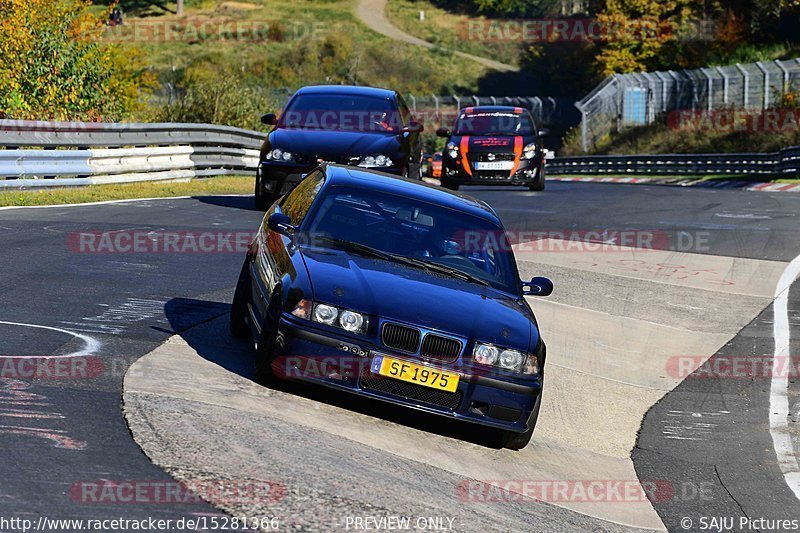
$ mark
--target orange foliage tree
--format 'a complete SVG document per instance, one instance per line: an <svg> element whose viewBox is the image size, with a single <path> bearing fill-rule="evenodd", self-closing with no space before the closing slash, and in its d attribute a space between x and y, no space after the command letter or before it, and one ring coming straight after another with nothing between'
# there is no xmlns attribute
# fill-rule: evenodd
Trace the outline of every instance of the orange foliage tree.
<svg viewBox="0 0 800 533"><path fill-rule="evenodd" d="M147 92L152 89L154 78L148 70L142 67L139 53L133 49L122 49L102 41L105 20L102 15L93 14L89 0L0 0L0 116L24 119L86 120L91 121L120 119L142 106Z"/></svg>

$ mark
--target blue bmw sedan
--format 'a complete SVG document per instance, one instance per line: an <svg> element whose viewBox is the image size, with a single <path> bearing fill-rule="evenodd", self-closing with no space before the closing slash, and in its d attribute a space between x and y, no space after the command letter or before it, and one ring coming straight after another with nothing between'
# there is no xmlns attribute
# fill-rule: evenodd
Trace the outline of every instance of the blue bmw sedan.
<svg viewBox="0 0 800 533"><path fill-rule="evenodd" d="M541 402L546 352L534 314L523 296L551 294L553 284L544 277L521 282L512 251L496 213L484 202L418 181L359 168L327 164L312 171L269 209L249 250L234 295L229 329L237 337L252 337L256 345L256 379L262 383L278 378L310 382L479 425L495 432L502 446L519 450L529 443L537 420Z"/></svg>

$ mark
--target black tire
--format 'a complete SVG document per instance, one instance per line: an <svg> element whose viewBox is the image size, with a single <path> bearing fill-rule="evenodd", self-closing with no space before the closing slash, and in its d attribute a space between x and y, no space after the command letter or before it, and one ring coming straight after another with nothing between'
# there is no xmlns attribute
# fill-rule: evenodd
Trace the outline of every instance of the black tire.
<svg viewBox="0 0 800 533"><path fill-rule="evenodd" d="M276 380L272 367L275 357L275 349L277 344L279 311L275 311L278 307L279 303L276 298L273 298L268 311L266 319L262 327L261 334L256 347L256 357L254 369L255 381L263 385L268 385ZM276 294L278 294L279 289L276 289Z"/></svg>
<svg viewBox="0 0 800 533"><path fill-rule="evenodd" d="M233 337L240 338L244 338L250 335L250 329L247 323L247 303L250 296L251 288L251 282L249 268L249 257L244 264L238 279L233 299L230 316L229 329Z"/></svg>
<svg viewBox="0 0 800 533"><path fill-rule="evenodd" d="M526 447L530 442L538 419L541 403L542 392L540 391L535 404L534 409L528 422L529 426L525 432L521 433L506 431L499 431L500 446L514 450L520 450Z"/></svg>
<svg viewBox="0 0 800 533"><path fill-rule="evenodd" d="M542 166L538 177L536 181L529 186L529 190L534 191L545 191L545 186L546 180L544 166Z"/></svg>
<svg viewBox="0 0 800 533"><path fill-rule="evenodd" d="M460 184L452 180L443 177L439 179L442 187L452 190L457 191L459 190Z"/></svg>

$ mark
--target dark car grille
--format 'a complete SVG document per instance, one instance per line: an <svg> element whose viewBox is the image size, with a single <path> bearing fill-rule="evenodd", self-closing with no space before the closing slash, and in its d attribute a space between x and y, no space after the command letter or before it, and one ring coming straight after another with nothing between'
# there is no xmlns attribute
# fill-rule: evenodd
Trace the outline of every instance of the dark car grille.
<svg viewBox="0 0 800 533"><path fill-rule="evenodd" d="M384 346L404 352L415 353L418 349L421 335L420 330L392 323L385 323L382 328L381 339Z"/></svg>
<svg viewBox="0 0 800 533"><path fill-rule="evenodd" d="M362 388L373 391L380 392L444 408L453 411L457 409L461 403L462 395L460 391L452 392L442 391L381 376L370 375L372 376L361 378L361 384Z"/></svg>
<svg viewBox="0 0 800 533"><path fill-rule="evenodd" d="M455 362L461 352L462 345L458 340L433 334L427 334L423 340L421 352L423 357L439 360L445 362Z"/></svg>
<svg viewBox="0 0 800 533"><path fill-rule="evenodd" d="M479 153L470 153L470 160L473 162L496 161L513 161L515 158L515 154L512 152L503 152L501 153L491 152L494 156L492 160L488 156L490 152L485 153Z"/></svg>

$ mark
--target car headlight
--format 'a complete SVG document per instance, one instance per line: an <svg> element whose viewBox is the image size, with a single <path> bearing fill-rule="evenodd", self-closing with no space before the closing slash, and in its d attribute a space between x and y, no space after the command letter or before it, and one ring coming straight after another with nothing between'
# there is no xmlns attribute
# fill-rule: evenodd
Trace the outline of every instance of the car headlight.
<svg viewBox="0 0 800 533"><path fill-rule="evenodd" d="M489 365L495 365L499 356L499 350L494 346L486 344L476 344L473 354L474 360L480 364Z"/></svg>
<svg viewBox="0 0 800 533"><path fill-rule="evenodd" d="M537 147L535 143L530 143L523 148L522 158L527 159L533 159L535 156Z"/></svg>
<svg viewBox="0 0 800 533"><path fill-rule="evenodd" d="M357 166L369 168L389 167L394 164L391 158L384 155L371 155L363 157L359 162Z"/></svg>
<svg viewBox="0 0 800 533"><path fill-rule="evenodd" d="M347 310L341 313L339 317L339 325L348 332L361 332L364 322L364 318L362 314Z"/></svg>
<svg viewBox="0 0 800 533"><path fill-rule="evenodd" d="M314 309L313 319L318 322L329 325L334 325L338 316L338 309L335 307L323 304L317 304Z"/></svg>
<svg viewBox="0 0 800 533"><path fill-rule="evenodd" d="M539 370L538 367L538 359L535 355L512 349L502 348L490 344L476 343L473 352L473 360L477 363L531 375L537 375Z"/></svg>
<svg viewBox="0 0 800 533"><path fill-rule="evenodd" d="M338 327L352 333L362 333L366 330L367 322L367 318L363 315L357 312L330 305L319 303L313 306L312 320L326 325ZM293 312L294 316L301 316L300 314Z"/></svg>
<svg viewBox="0 0 800 533"><path fill-rule="evenodd" d="M449 157L454 159L457 157L458 153L458 145L452 142L449 142L446 147L446 151L449 156Z"/></svg>
<svg viewBox="0 0 800 533"><path fill-rule="evenodd" d="M294 154L288 151L284 151L276 148L266 153L266 159L279 162L294 162Z"/></svg>

